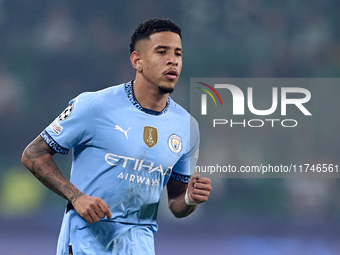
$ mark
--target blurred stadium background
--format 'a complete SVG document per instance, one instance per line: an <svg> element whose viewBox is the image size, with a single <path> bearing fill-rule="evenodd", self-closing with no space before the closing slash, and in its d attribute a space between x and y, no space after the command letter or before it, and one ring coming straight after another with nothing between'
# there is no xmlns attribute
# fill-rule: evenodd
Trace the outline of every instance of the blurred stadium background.
<svg viewBox="0 0 340 255"><path fill-rule="evenodd" d="M92 91L131 80L135 75L129 61L128 50L129 36L137 24L148 18L159 17L171 18L183 28L184 66L180 80L172 97L185 108L189 108L189 89L190 77L274 77L335 78L340 76L340 1L334 0L296 1L215 0L129 1L114 1L0 0L0 217L0 254L13 255L54 255L60 225L66 202L44 187L21 165L20 159L23 148L32 140L67 106L69 100L84 91ZM159 213L159 230L155 237L157 254L175 254L296 255L327 255L340 254L339 194L340 186L338 179L213 179L213 190L211 198L188 218L178 220L171 215L163 198ZM55 156L65 175L69 175L71 156Z"/></svg>

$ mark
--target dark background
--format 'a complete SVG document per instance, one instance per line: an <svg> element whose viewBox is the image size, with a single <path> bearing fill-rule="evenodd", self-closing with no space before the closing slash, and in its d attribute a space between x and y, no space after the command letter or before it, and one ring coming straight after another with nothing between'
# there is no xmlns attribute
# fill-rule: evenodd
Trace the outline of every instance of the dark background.
<svg viewBox="0 0 340 255"><path fill-rule="evenodd" d="M249 78L337 78L340 74L340 36L339 23L340 2L335 0L299 1L294 0L280 1L231 0L227 1L180 0L164 1L98 1L78 0L72 1L38 0L32 1L0 0L0 253L9 255L54 254L65 202L38 182L21 164L20 159L24 147L40 133L67 106L68 101L84 91L93 91L134 79L134 71L130 64L128 50L129 36L138 23L152 17L167 17L178 23L183 28L184 68L172 98L189 110L189 92L190 78L228 77ZM339 201L338 196L340 187L338 179L212 179L214 189L208 202L200 206L194 214L185 219L176 219L170 214L163 196L159 214L159 230L155 237L157 254L262 254L267 255L296 254L340 254ZM57 155L56 159L65 175L69 175L71 157ZM258 152L250 140L246 156L255 157ZM337 138L337 133L328 133L325 139ZM316 128L320 134L327 133L321 126ZM226 153L231 149L226 146Z"/></svg>

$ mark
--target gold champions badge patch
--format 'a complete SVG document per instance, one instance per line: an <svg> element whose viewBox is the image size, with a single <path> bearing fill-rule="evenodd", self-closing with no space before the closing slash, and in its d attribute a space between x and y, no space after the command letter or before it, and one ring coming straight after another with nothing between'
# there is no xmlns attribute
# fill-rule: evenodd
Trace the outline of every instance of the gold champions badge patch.
<svg viewBox="0 0 340 255"><path fill-rule="evenodd" d="M158 137L157 130L156 128L148 126L145 126L144 128L143 135L143 139L146 145L150 148L157 144Z"/></svg>

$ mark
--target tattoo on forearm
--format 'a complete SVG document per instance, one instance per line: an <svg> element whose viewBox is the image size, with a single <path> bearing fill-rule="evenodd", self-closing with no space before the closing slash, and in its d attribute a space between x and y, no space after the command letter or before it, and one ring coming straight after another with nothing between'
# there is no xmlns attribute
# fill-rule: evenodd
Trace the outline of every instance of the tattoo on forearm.
<svg viewBox="0 0 340 255"><path fill-rule="evenodd" d="M61 187L62 192L67 196L69 201L73 203L74 202L81 196L83 195L83 193L77 189L73 187L70 187L69 185L65 185Z"/></svg>
<svg viewBox="0 0 340 255"><path fill-rule="evenodd" d="M41 137L38 137L28 146L24 152L25 157L28 159L36 159L44 155L48 154L48 153L52 155L54 154L53 150L48 147L48 146Z"/></svg>
<svg viewBox="0 0 340 255"><path fill-rule="evenodd" d="M72 203L76 201L79 197L83 195L83 193L77 189L75 190L73 190L73 194L69 197L70 202L72 202Z"/></svg>
<svg viewBox="0 0 340 255"><path fill-rule="evenodd" d="M29 159L36 159L48 153L47 151L43 150L41 150L41 146L37 143L32 143L25 151L25 156Z"/></svg>
<svg viewBox="0 0 340 255"><path fill-rule="evenodd" d="M60 189L62 185L62 183L56 180L54 176L50 173L46 173L44 177L45 182L48 184L49 184L49 186L55 190L60 190Z"/></svg>
<svg viewBox="0 0 340 255"><path fill-rule="evenodd" d="M24 157L28 160L26 165L35 177L41 181L44 185L62 197L71 201L72 202L76 201L83 193L71 184L68 181L62 174L59 169L52 157L55 152L44 142L42 138L38 137L25 149L24 153Z"/></svg>

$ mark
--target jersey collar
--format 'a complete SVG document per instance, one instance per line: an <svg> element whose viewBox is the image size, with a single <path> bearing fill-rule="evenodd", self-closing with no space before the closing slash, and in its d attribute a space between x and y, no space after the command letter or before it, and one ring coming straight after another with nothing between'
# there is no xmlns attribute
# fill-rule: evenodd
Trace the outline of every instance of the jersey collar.
<svg viewBox="0 0 340 255"><path fill-rule="evenodd" d="M148 114L155 115L161 115L166 113L169 107L170 103L170 97L168 97L167 102L165 108L161 111L160 112L151 110L143 107L141 106L135 97L133 92L132 83L134 81L129 81L131 82L125 83L125 87L126 93L128 98L135 107L144 112Z"/></svg>

